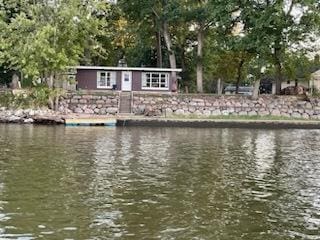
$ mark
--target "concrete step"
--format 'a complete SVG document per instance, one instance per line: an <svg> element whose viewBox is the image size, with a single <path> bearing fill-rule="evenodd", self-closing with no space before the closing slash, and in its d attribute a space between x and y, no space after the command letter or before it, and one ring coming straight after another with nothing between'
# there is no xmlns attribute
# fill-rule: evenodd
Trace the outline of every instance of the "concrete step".
<svg viewBox="0 0 320 240"><path fill-rule="evenodd" d="M131 113L131 92L121 92L120 97L120 107L119 112L122 113Z"/></svg>

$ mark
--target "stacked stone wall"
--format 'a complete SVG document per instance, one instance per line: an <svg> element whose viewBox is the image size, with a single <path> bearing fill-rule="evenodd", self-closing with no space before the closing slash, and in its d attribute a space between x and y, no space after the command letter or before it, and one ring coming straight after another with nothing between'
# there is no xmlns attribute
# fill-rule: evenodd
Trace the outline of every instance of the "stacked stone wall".
<svg viewBox="0 0 320 240"><path fill-rule="evenodd" d="M248 96L222 95L224 96L191 94L187 95L181 94L166 94L144 93L134 93L132 101L132 111L134 115L157 116L170 116L175 115L207 117L216 116L225 116L229 115L234 116L270 116L291 118L320 119L320 98L308 98L301 96L282 96L262 95L256 101ZM105 92L101 93L88 93L84 94L76 93L66 95L60 99L59 111L63 113L78 113L102 115L108 114L115 115L119 113L120 100L120 94L117 92Z"/></svg>
<svg viewBox="0 0 320 240"><path fill-rule="evenodd" d="M89 114L104 115L108 114L113 115L117 114L119 111L119 93L114 92L106 93L98 93L84 94L78 93L68 94L60 98L59 107L59 112L69 114L67 113Z"/></svg>
<svg viewBox="0 0 320 240"><path fill-rule="evenodd" d="M301 96L274 96L270 95L260 96L257 100L253 100L250 96L237 96L225 95L221 96L209 95L167 95L135 94L133 102L133 111L135 114L156 115L163 115L167 116L174 115L182 115L186 116L190 115L210 117L211 116L229 115L238 116L269 116L293 118L316 119L320 119L320 98L308 98Z"/></svg>

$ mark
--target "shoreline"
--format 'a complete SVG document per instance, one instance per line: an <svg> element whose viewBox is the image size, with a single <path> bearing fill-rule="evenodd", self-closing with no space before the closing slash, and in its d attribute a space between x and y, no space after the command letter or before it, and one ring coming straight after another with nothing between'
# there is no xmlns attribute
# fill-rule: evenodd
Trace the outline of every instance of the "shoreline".
<svg viewBox="0 0 320 240"><path fill-rule="evenodd" d="M320 121L304 120L273 120L263 119L255 120L233 119L181 119L159 118L119 118L117 122L117 126L122 127L176 127L199 128L234 128L257 129L320 129Z"/></svg>
<svg viewBox="0 0 320 240"><path fill-rule="evenodd" d="M94 120L101 119L109 119L116 120L116 127L175 127L198 128L234 128L257 129L320 129L320 120L289 119L277 119L269 117L254 119L247 119L240 117L224 117L218 116L215 118L183 118L178 116L174 117L151 117L131 115L101 115L79 114L64 114L46 109L39 109L35 110L29 109L23 110L10 110L0 111L0 124L23 124L46 125L65 125L66 119L90 119L94 124Z"/></svg>

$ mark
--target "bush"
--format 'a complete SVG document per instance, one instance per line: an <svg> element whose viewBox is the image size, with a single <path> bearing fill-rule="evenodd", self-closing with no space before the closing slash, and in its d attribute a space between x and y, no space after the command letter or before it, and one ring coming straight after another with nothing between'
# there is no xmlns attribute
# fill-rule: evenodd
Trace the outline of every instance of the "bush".
<svg viewBox="0 0 320 240"><path fill-rule="evenodd" d="M38 86L28 90L24 90L13 93L12 91L7 91L1 94L0 95L0 106L10 108L26 108L43 107L47 107L54 108L54 104L55 100L59 98L64 92L60 89L51 89L47 87L42 86Z"/></svg>
<svg viewBox="0 0 320 240"><path fill-rule="evenodd" d="M0 91L0 106L3 107L9 107L10 105L14 100L14 94L13 96L12 92L4 91L6 92L2 92L2 94Z"/></svg>

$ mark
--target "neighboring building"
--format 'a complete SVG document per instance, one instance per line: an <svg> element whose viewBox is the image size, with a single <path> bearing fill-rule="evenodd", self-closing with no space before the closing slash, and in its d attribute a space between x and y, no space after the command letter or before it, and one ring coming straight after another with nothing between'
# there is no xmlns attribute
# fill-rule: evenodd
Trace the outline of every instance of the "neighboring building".
<svg viewBox="0 0 320 240"><path fill-rule="evenodd" d="M317 72L316 70L313 74L311 74L310 82L310 86L312 90L314 89L318 91L320 91L320 68Z"/></svg>
<svg viewBox="0 0 320 240"><path fill-rule="evenodd" d="M281 89L284 89L288 87L292 87L301 86L307 89L309 88L309 82L304 80L305 81L299 80L297 82L293 80L289 81L291 80L286 80L288 81L283 81L281 84Z"/></svg>
<svg viewBox="0 0 320 240"><path fill-rule="evenodd" d="M177 82L172 80L172 72L178 73L182 71L182 69L158 68L148 68L142 67L138 68L124 67L113 67L91 66L79 66L75 68L77 72L76 75L77 89L81 90L107 90L130 91L151 91L172 92L177 91Z"/></svg>

